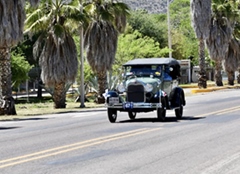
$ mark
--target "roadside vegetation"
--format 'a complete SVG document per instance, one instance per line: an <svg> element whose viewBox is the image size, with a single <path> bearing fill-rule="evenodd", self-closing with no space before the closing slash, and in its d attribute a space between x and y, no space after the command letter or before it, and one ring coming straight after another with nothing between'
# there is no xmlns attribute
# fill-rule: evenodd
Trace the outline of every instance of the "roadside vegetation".
<svg viewBox="0 0 240 174"><path fill-rule="evenodd" d="M89 101L85 102L85 108L80 108L80 103L75 101L77 96L69 95L66 98L66 104L67 102L66 108L59 109L55 109L53 108L53 104L52 97L50 96L42 97L42 99L40 100L36 98L38 97L28 97L30 98L24 97L19 97L16 101L15 99L16 105L17 115L10 115L2 116L0 117L0 121L12 121L20 119L23 119L32 116L42 115L55 114L61 114L75 112L79 112L83 110L87 112L89 110L95 109L104 108L104 104L96 104L96 102L94 102L95 97L88 97Z"/></svg>

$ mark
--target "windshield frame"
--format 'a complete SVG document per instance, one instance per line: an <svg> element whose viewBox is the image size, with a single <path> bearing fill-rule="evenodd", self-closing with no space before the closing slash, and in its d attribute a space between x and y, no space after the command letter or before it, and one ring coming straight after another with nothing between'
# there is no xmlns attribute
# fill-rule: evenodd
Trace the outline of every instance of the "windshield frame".
<svg viewBox="0 0 240 174"><path fill-rule="evenodd" d="M161 78L163 75L163 65L125 65L124 68L124 77L126 77L126 78L130 76L141 77L148 77Z"/></svg>

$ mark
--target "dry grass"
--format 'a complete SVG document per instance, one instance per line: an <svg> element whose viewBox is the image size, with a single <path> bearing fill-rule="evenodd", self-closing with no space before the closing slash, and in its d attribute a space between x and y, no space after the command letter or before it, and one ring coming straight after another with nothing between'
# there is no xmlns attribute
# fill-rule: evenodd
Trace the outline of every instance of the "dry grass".
<svg viewBox="0 0 240 174"><path fill-rule="evenodd" d="M80 111L84 109L88 109L100 107L104 107L104 104L100 105L98 105L94 103L85 103L85 108L80 108L80 103L74 102L67 102L67 104L66 108L62 109L54 109L53 107L53 103L36 103L32 104L28 103L24 104L20 104L16 105L17 114L23 116L39 115L48 114L52 114L66 112L71 112L76 111L74 112Z"/></svg>
<svg viewBox="0 0 240 174"><path fill-rule="evenodd" d="M63 113L72 112L79 112L79 111L88 109L90 110L94 108L104 108L104 104L97 104L93 102L84 102L85 106L84 108L80 108L80 102L75 102L71 100L71 99L66 102L66 108L62 109L54 109L54 105L52 101L48 99L46 101L42 101L38 102L39 101L29 102L19 102L19 100L18 99L15 105L15 106L17 113L17 115L15 116L0 116L0 121L13 120L18 118L22 118L30 116L44 115L51 114Z"/></svg>

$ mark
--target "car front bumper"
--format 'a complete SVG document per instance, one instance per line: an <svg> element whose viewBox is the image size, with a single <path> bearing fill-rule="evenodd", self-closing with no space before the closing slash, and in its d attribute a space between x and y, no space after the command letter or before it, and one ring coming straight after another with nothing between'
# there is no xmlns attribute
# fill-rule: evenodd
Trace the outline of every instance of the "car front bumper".
<svg viewBox="0 0 240 174"><path fill-rule="evenodd" d="M155 109L160 108L162 107L161 103L137 103L129 102L125 102L123 103L107 104L106 105L107 108L111 108L120 109L126 110L137 109L142 109L140 108L145 109L143 108L150 109Z"/></svg>

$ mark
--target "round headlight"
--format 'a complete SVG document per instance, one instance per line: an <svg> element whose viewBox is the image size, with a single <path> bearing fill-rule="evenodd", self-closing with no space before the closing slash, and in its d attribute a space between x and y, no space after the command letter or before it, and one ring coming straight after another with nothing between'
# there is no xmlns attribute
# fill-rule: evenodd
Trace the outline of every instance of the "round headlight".
<svg viewBox="0 0 240 174"><path fill-rule="evenodd" d="M150 84L146 84L145 87L146 92L151 92L153 90L153 86Z"/></svg>
<svg viewBox="0 0 240 174"><path fill-rule="evenodd" d="M121 84L119 84L117 88L119 92L124 92L125 91L125 87L122 82Z"/></svg>

